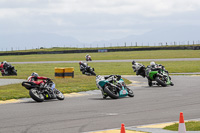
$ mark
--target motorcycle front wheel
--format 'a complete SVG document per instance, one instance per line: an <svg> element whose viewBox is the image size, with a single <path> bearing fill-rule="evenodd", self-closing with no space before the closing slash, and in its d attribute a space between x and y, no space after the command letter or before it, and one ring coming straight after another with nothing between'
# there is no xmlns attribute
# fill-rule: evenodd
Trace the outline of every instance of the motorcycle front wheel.
<svg viewBox="0 0 200 133"><path fill-rule="evenodd" d="M58 90L56 90L55 94L57 99L60 100L64 100L65 96L62 94L63 93Z"/></svg>
<svg viewBox="0 0 200 133"><path fill-rule="evenodd" d="M97 76L95 75L97 74L93 71L90 71L91 75Z"/></svg>
<svg viewBox="0 0 200 133"><path fill-rule="evenodd" d="M105 86L104 91L107 95L113 99L118 99L119 97L119 93L118 92L114 93L114 92L110 90L108 86Z"/></svg>
<svg viewBox="0 0 200 133"><path fill-rule="evenodd" d="M134 97L134 94L132 90L128 88L127 89L129 98L130 97Z"/></svg>
<svg viewBox="0 0 200 133"><path fill-rule="evenodd" d="M153 85L151 80L148 80L148 83L149 87L153 87L151 86Z"/></svg>
<svg viewBox="0 0 200 133"><path fill-rule="evenodd" d="M158 83L159 84L164 87L166 87L168 85L158 77L155 78L155 79Z"/></svg>
<svg viewBox="0 0 200 133"><path fill-rule="evenodd" d="M44 100L44 96L36 89L30 89L29 92L29 96L30 94L31 98L37 102L43 102Z"/></svg>
<svg viewBox="0 0 200 133"><path fill-rule="evenodd" d="M18 71L14 70L12 71L13 75L16 75L17 77L17 72Z"/></svg>

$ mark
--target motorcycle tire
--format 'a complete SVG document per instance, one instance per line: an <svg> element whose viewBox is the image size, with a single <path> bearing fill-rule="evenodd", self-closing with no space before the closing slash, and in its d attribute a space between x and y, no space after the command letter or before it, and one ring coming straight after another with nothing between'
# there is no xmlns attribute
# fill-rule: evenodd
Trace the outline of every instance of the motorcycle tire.
<svg viewBox="0 0 200 133"><path fill-rule="evenodd" d="M64 100L65 96L62 94L63 93L58 90L56 90L55 94L57 99L60 100Z"/></svg>
<svg viewBox="0 0 200 133"><path fill-rule="evenodd" d="M117 94L115 94L110 90L108 86L105 86L104 91L107 95L113 99L118 99L119 97L119 93L117 91Z"/></svg>
<svg viewBox="0 0 200 133"><path fill-rule="evenodd" d="M44 100L44 96L41 94L38 93L40 92L36 89L30 89L29 92L29 96L30 94L31 98L37 102L43 102Z"/></svg>
<svg viewBox="0 0 200 133"><path fill-rule="evenodd" d="M166 83L159 79L161 78L157 77L155 79L158 83L159 84L164 87L168 86L167 85Z"/></svg>
<svg viewBox="0 0 200 133"><path fill-rule="evenodd" d="M134 97L134 94L132 90L128 88L127 89L129 98L130 97Z"/></svg>
<svg viewBox="0 0 200 133"><path fill-rule="evenodd" d="M92 73L90 74L96 76L96 73L93 71L89 72Z"/></svg>
<svg viewBox="0 0 200 133"><path fill-rule="evenodd" d="M16 75L17 77L17 73L16 70L14 70L12 71L13 75Z"/></svg>
<svg viewBox="0 0 200 133"><path fill-rule="evenodd" d="M174 86L174 83L172 82L169 84L172 86Z"/></svg>
<svg viewBox="0 0 200 133"><path fill-rule="evenodd" d="M151 80L148 80L148 83L149 87L152 87L153 84Z"/></svg>

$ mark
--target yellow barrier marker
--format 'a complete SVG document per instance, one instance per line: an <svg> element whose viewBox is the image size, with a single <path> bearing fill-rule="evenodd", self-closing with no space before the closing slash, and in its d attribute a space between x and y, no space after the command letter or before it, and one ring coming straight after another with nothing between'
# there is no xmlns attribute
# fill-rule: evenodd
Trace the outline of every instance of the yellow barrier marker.
<svg viewBox="0 0 200 133"><path fill-rule="evenodd" d="M74 68L72 67L67 67L69 68L65 68L64 71L64 78L74 78Z"/></svg>
<svg viewBox="0 0 200 133"><path fill-rule="evenodd" d="M55 78L64 78L64 68L59 68L55 67Z"/></svg>

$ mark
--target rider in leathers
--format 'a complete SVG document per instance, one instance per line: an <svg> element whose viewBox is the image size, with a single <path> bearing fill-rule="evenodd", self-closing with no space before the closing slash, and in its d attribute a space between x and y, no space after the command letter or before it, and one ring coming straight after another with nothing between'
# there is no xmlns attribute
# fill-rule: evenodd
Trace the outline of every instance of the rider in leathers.
<svg viewBox="0 0 200 133"><path fill-rule="evenodd" d="M52 80L49 78L40 76L36 73L34 71L31 75L31 76L28 77L28 81L32 82L40 86L41 87L43 87L45 83L44 79L45 80ZM55 85L53 82L53 85L51 87L51 91L55 98L55 94L57 89L56 90ZM41 81L38 81L39 80Z"/></svg>

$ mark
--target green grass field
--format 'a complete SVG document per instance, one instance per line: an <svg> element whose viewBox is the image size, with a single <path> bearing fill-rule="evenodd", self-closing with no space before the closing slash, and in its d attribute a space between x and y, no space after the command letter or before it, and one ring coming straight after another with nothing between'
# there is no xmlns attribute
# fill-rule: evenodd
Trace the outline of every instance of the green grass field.
<svg viewBox="0 0 200 133"><path fill-rule="evenodd" d="M79 64L77 63L63 63L59 64L13 64L18 71L18 76L16 76L0 77L1 78L12 78L27 79L27 78L32 72L36 72L41 76L52 78L56 84L57 89L61 90L64 93L66 93L84 91L97 89L95 81L95 76L88 76L82 75L82 74L79 69ZM112 74L125 75L135 75L134 71L133 73L131 62L119 63L121 62L103 63L91 63L93 62L89 63L90 66L95 68L95 72L99 75L108 75ZM171 73L193 72L200 72L200 61L179 61L175 62L155 62L164 65L167 70ZM0 100L10 99L15 98L29 97L28 90L27 90L19 84L14 84L12 85L0 86ZM70 79L55 79L54 76L54 68L56 67L74 67L75 73L75 77ZM149 62L139 62L145 65L149 65ZM127 84L130 83L128 80L124 79Z"/></svg>
<svg viewBox="0 0 200 133"><path fill-rule="evenodd" d="M93 60L109 60L128 59L157 59L176 58L200 58L200 50L155 50L151 51L140 51L120 52L116 52L96 53L89 53L92 57ZM4 61L5 60L9 62L17 62L44 61L76 61L85 60L85 57L86 53L77 53L73 54L47 54L27 55L17 55L7 56L0 56L0 61Z"/></svg>
<svg viewBox="0 0 200 133"><path fill-rule="evenodd" d="M185 122L186 127L186 131L200 131L200 121L188 121L190 122ZM162 129L164 129L174 131L178 131L178 127L179 123L175 123L175 124L168 126Z"/></svg>

